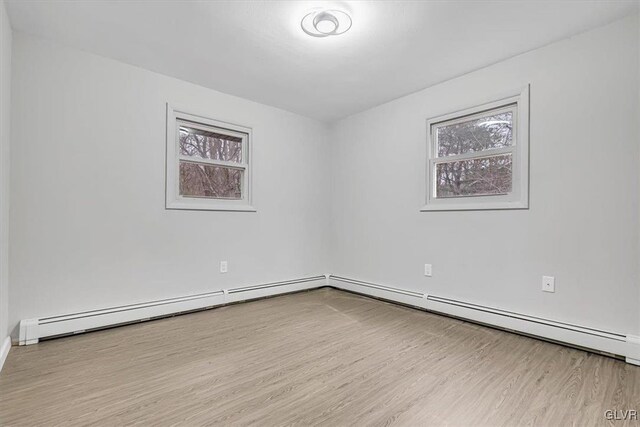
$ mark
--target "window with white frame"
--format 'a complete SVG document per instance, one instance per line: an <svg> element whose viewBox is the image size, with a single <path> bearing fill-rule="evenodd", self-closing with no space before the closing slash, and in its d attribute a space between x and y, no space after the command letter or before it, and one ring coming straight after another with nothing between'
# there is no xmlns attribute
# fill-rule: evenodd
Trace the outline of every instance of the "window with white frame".
<svg viewBox="0 0 640 427"><path fill-rule="evenodd" d="M519 209L528 207L528 86L519 95L428 120L427 202L423 210Z"/></svg>
<svg viewBox="0 0 640 427"><path fill-rule="evenodd" d="M167 123L167 158L166 207L172 209L253 211L250 196L250 157L251 129L175 110L168 106Z"/></svg>

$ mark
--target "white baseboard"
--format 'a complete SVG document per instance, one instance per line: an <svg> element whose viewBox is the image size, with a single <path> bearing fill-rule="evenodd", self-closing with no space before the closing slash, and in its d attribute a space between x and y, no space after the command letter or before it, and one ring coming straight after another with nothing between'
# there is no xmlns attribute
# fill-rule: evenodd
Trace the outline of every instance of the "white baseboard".
<svg viewBox="0 0 640 427"><path fill-rule="evenodd" d="M1 347L0 348L0 371L1 371L3 367L9 352L11 348L11 339L8 335L2 343Z"/></svg>
<svg viewBox="0 0 640 427"><path fill-rule="evenodd" d="M596 351L624 357L627 362L640 365L640 337L614 332L595 329L509 311L417 292L338 276L331 275L328 280L329 285L336 288L410 305L433 312L440 313L540 338Z"/></svg>
<svg viewBox="0 0 640 427"><path fill-rule="evenodd" d="M291 292L320 287L327 285L325 275L320 275L291 280L225 289L202 294L192 295L108 308L48 317L25 319L20 322L19 333L19 345L27 345L36 343L43 338L74 334L97 329L161 317L243 301Z"/></svg>

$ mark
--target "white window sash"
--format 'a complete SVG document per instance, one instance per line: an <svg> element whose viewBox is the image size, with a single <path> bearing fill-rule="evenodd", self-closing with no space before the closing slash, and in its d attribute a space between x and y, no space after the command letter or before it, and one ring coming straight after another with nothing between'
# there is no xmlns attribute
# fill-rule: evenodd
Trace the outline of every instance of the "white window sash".
<svg viewBox="0 0 640 427"><path fill-rule="evenodd" d="M448 200L461 198L484 197L489 197L502 196L510 194L514 191L517 171L517 163L516 159L517 153L516 147L513 147L485 150L479 152L467 153L460 155L441 157L430 160L431 182L432 182L431 189L432 198L440 200L444 199ZM454 163L460 161L490 158L508 154L512 154L512 189L510 192L490 194L490 195L485 194L477 195L473 194L456 196L442 197L437 197L437 165L441 164Z"/></svg>
<svg viewBox="0 0 640 427"><path fill-rule="evenodd" d="M178 158L179 161L203 164L219 166L227 168L237 169L241 169L245 170L248 168L248 164L235 162L223 161L208 159L192 156L179 155Z"/></svg>
<svg viewBox="0 0 640 427"><path fill-rule="evenodd" d="M177 118L177 122L187 127L207 132L215 133L220 134L226 136L230 136L243 139L243 143L246 138L246 134L242 132L238 132L231 129L227 129L223 127L211 125L204 125L200 123L194 122L188 120ZM215 132L212 128L216 130ZM179 132L179 125L178 130Z"/></svg>
<svg viewBox="0 0 640 427"><path fill-rule="evenodd" d="M436 163L448 163L473 159L485 158L489 157L493 157L505 154L514 153L517 151L515 146L507 146L509 147L493 148L475 152L471 152L457 155L453 155L437 157L430 160Z"/></svg>
<svg viewBox="0 0 640 427"><path fill-rule="evenodd" d="M431 123L433 128L437 128L467 122L479 118L503 113L512 111L513 112L517 112L517 103L505 101L505 103L498 104L498 107L489 107L485 109L482 107L476 112L474 108L474 113L465 114L461 112L462 115L455 113L440 117L435 121ZM453 117L447 119L446 117Z"/></svg>
<svg viewBox="0 0 640 427"><path fill-rule="evenodd" d="M528 209L528 143L529 89L528 84L519 94L464 110L451 113L427 120L427 146L426 203L420 211L463 210L508 209ZM492 157L506 154L512 154L512 192L489 195L465 195L450 197L437 197L436 188L436 164ZM437 128L510 111L512 112L513 127L512 142L509 147L492 148L481 151L438 157Z"/></svg>
<svg viewBox="0 0 640 427"><path fill-rule="evenodd" d="M166 169L166 195L165 208L170 209L204 210L239 211L256 212L256 210L251 204L251 164L252 158L251 153L252 145L251 140L252 128L210 119L203 116L184 112L186 110L173 108L167 103L167 146ZM218 166L242 171L241 192L241 199L221 198L213 198L181 195L179 187L179 162L186 162L198 164ZM241 138L242 142L242 163L200 158L196 156L189 156L180 154L179 137L180 125L196 129Z"/></svg>

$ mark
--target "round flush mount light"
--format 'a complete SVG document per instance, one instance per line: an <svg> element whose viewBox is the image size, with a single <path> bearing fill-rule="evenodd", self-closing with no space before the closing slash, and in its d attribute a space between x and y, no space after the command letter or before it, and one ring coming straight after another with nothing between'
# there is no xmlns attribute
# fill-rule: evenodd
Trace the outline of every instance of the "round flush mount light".
<svg viewBox="0 0 640 427"><path fill-rule="evenodd" d="M302 30L307 34L314 37L324 37L338 35L342 34L349 30L352 24L351 17L345 12L338 10L317 10L307 14L302 20L301 23Z"/></svg>

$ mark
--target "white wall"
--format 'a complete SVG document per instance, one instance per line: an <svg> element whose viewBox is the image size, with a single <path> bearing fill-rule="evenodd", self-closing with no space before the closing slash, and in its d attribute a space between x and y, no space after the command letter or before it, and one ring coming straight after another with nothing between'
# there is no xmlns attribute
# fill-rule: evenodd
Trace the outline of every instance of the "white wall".
<svg viewBox="0 0 640 427"><path fill-rule="evenodd" d="M424 292L620 333L637 334L640 328L638 169L639 149L638 20L635 16L525 54L391 102L340 121L333 127L332 221L333 274ZM496 95L522 86L531 83L530 146L530 210L510 211L420 212L425 193L426 119L495 99ZM541 275L556 276L556 294L541 292ZM433 278L423 276L423 263L433 263Z"/></svg>
<svg viewBox="0 0 640 427"><path fill-rule="evenodd" d="M117 62L14 33L12 99L10 329L26 317L45 316L327 272L622 333L637 334L640 330L638 167L639 151L638 19L633 17L488 67L340 121L329 132L321 123ZM529 211L418 212L424 201L425 120L429 117L487 101L506 90L519 88L531 82L531 170ZM195 112L254 127L254 201L259 213L167 211L164 206L165 101L192 107ZM557 276L555 295L539 291L542 274ZM230 273L221 276L216 270L221 259L229 260ZM426 261L434 265L434 276L428 279L421 274Z"/></svg>
<svg viewBox="0 0 640 427"><path fill-rule="evenodd" d="M3 0L0 0L0 347L9 334L8 313L9 245L9 177L10 123L11 75L12 43L12 31Z"/></svg>
<svg viewBox="0 0 640 427"><path fill-rule="evenodd" d="M327 165L329 152L325 146L326 126L314 120L207 89L155 73L16 33L13 46L11 258L10 325L14 329L19 320L209 291L228 287L323 274L328 263ZM169 211L164 209L165 149L165 105L167 101L212 118L253 127L253 201L258 213L195 211ZM218 274L219 260L229 261L228 274Z"/></svg>

